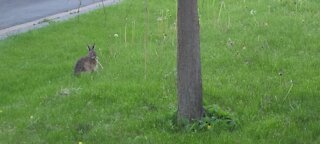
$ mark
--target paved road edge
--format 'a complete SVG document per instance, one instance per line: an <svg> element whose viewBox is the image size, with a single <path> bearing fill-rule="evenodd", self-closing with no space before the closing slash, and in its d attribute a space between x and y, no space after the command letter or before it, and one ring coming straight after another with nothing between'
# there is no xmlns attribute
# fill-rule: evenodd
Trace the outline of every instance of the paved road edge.
<svg viewBox="0 0 320 144"><path fill-rule="evenodd" d="M85 13L91 11L95 9L102 8L108 6L110 6L116 4L120 2L120 0L103 0L103 1L95 3L90 5L75 9L60 13L49 16L36 20L22 24L3 29L0 30L0 40L4 39L10 36L16 35L22 33L35 29L43 27L49 25L50 22L61 21L77 16L77 15Z"/></svg>

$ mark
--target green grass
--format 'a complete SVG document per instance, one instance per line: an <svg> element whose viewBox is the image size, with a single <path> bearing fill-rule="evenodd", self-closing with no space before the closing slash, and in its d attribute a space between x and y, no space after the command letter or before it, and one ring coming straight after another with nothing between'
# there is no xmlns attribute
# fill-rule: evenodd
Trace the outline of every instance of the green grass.
<svg viewBox="0 0 320 144"><path fill-rule="evenodd" d="M204 100L207 105L216 104L233 113L239 120L240 126L232 131L214 127L209 131L196 133L178 132L172 129L172 116L176 109L176 16L176 0L149 1L147 15L145 15L144 0L129 0L114 6L92 12L64 22L51 23L48 27L35 30L0 41L0 143L76 143L80 142L87 143L320 143L320 77L319 73L320 63L320 29L319 14L320 4L315 0L261 0L255 1L243 0L239 1L199 0L199 9L201 28L201 52ZM81 56L86 55L86 44L96 43L98 56L104 68L93 74L84 74L79 78L72 76L74 63Z"/></svg>

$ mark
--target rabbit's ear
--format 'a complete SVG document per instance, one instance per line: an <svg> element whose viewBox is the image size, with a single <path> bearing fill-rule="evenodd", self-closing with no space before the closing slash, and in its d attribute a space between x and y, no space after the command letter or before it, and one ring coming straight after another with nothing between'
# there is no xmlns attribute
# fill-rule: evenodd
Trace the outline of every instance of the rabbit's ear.
<svg viewBox="0 0 320 144"><path fill-rule="evenodd" d="M87 45L88 50L90 51L91 49L89 45Z"/></svg>
<svg viewBox="0 0 320 144"><path fill-rule="evenodd" d="M95 47L95 42L92 47L92 51Z"/></svg>

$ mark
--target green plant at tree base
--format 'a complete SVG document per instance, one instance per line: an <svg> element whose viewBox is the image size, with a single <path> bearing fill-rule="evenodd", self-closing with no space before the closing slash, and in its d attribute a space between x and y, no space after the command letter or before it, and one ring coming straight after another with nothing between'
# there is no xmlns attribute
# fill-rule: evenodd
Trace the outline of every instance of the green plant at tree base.
<svg viewBox="0 0 320 144"><path fill-rule="evenodd" d="M235 115L229 111L223 109L214 103L213 105L209 105L204 107L204 115L202 119L189 122L187 119L183 120L182 124L178 125L179 124L175 123L175 128L177 131L194 132L201 132L205 131L222 130L232 131L236 129L239 125L239 122ZM176 121L176 113L175 113L173 121Z"/></svg>

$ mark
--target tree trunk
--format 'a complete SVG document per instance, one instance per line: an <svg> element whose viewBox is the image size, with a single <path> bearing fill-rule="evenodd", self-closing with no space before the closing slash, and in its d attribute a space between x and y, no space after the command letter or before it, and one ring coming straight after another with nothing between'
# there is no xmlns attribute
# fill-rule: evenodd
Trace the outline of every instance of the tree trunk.
<svg viewBox="0 0 320 144"><path fill-rule="evenodd" d="M201 71L200 54L199 28L198 8L197 4L197 0L178 0L178 7L177 26L178 32L177 37L178 41L177 64L177 76L178 98L178 110L177 119L180 124L184 120L188 120L189 122L193 120L197 120L201 118L203 114L202 89Z"/></svg>

